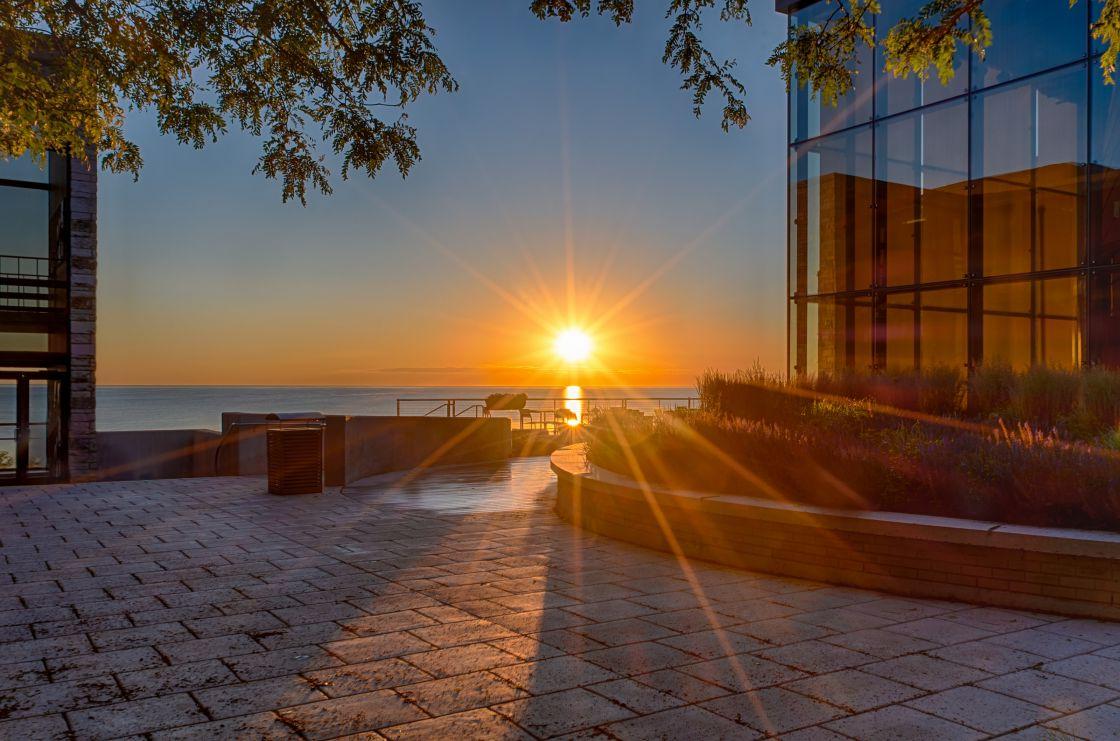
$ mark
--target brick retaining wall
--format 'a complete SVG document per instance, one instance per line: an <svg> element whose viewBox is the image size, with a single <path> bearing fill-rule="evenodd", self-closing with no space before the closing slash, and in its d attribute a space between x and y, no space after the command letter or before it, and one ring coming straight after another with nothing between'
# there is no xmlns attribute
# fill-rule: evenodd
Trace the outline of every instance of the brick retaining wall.
<svg viewBox="0 0 1120 741"><path fill-rule="evenodd" d="M642 545L747 569L915 596L958 600L1005 607L1120 620L1120 534L1010 526L996 523L881 512L855 512L785 504L759 498L670 491L641 485L625 477L589 467L580 449L571 446L553 454L552 466L559 479L557 511L560 516L588 530Z"/></svg>

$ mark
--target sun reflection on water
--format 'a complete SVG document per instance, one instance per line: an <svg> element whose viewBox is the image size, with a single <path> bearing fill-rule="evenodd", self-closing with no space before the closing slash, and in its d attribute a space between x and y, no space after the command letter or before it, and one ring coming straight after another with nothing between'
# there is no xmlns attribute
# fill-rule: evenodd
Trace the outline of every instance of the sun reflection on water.
<svg viewBox="0 0 1120 741"><path fill-rule="evenodd" d="M577 385L570 385L565 388L564 393L565 402L564 406L576 416L567 420L567 424L574 427L579 425L582 421L583 417L583 402L580 400L583 396L583 389Z"/></svg>

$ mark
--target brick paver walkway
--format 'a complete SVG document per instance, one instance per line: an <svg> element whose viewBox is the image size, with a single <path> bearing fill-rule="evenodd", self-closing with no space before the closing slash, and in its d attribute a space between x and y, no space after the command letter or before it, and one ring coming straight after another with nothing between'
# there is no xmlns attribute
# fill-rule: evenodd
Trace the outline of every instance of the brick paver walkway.
<svg viewBox="0 0 1120 741"><path fill-rule="evenodd" d="M357 733L369 739L578 737L583 738L749 738L771 733L790 738L977 738L1017 732L1020 738L1116 738L1120 730L1120 625L948 603L911 600L695 563L581 533L551 514L552 485L545 458L488 469L447 469L404 485L371 485L319 497L271 498L258 479L208 479L0 490L0 738L328 738Z"/></svg>

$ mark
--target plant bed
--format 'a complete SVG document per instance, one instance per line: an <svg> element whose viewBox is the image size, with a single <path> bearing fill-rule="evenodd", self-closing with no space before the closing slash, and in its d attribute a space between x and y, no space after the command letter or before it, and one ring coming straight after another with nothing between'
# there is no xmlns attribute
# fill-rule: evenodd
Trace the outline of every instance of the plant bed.
<svg viewBox="0 0 1120 741"><path fill-rule="evenodd" d="M641 417L612 417L588 432L590 461L603 468L669 488L738 494L746 484L773 500L852 510L887 511L1049 527L1120 531L1120 454L1105 445L1075 438L1055 429L1045 432L1025 421L1009 423L998 417L978 421L896 408L868 399L856 400L756 379L713 378L711 373L699 384L704 411ZM1018 392L1021 405L1030 403Z"/></svg>

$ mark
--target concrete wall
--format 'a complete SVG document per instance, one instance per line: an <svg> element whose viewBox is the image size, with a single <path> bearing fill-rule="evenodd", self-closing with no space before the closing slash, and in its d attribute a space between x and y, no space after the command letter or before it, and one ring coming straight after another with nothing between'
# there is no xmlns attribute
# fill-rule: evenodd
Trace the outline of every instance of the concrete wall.
<svg viewBox="0 0 1120 741"><path fill-rule="evenodd" d="M552 455L552 465L558 476L557 514L577 525L606 536L746 569L920 597L928 597L1113 620L1120 619L1120 534L1040 528L886 512L861 512L792 505L757 497L719 495L648 487L614 473L588 468L582 452L569 447Z"/></svg>
<svg viewBox="0 0 1120 741"><path fill-rule="evenodd" d="M327 485L340 485L378 474L425 466L469 463L507 459L511 453L511 424L508 418L469 418L393 417L327 417Z"/></svg>
<svg viewBox="0 0 1120 741"><path fill-rule="evenodd" d="M175 430L101 432L97 435L97 448L99 456L97 478L104 480L129 480L215 476L214 460L221 434L213 430L189 429Z"/></svg>
<svg viewBox="0 0 1120 741"><path fill-rule="evenodd" d="M81 480L94 477L99 462L98 441L95 420L95 344L97 249L97 165L87 165L78 158L72 158L70 164L71 171L70 194L70 325L69 329L70 377L68 463L70 479ZM90 151L91 162L96 163L96 152Z"/></svg>

